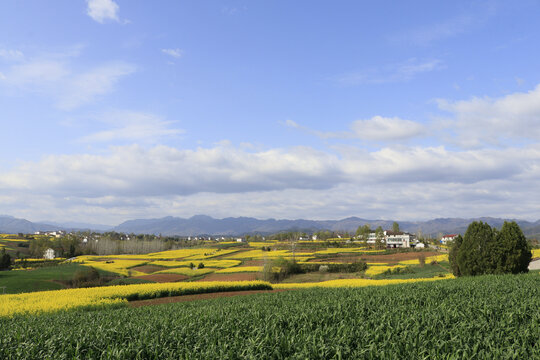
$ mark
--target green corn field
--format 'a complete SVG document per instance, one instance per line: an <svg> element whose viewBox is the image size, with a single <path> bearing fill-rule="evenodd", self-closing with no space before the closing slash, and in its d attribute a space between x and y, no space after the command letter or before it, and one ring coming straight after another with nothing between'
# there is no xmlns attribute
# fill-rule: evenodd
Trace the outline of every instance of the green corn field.
<svg viewBox="0 0 540 360"><path fill-rule="evenodd" d="M315 359L540 359L540 274L522 275L486 276L434 282L351 289L309 289L135 308L69 312L38 316L19 316L0 320L0 359Z"/></svg>

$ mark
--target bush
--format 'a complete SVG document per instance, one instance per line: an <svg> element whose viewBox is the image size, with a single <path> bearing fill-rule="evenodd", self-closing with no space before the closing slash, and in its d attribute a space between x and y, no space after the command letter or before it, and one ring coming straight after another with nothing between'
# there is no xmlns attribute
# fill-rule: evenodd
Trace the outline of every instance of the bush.
<svg viewBox="0 0 540 360"><path fill-rule="evenodd" d="M205 266L203 262L201 262L198 266L197 268L199 269L203 269Z"/></svg>
<svg viewBox="0 0 540 360"><path fill-rule="evenodd" d="M100 275L98 271L94 267L90 267L86 270L77 270L73 276L70 284L74 287L85 287L99 285L100 281Z"/></svg>
<svg viewBox="0 0 540 360"><path fill-rule="evenodd" d="M323 273L327 273L329 269L330 268L326 265L320 265L319 268L319 272Z"/></svg>

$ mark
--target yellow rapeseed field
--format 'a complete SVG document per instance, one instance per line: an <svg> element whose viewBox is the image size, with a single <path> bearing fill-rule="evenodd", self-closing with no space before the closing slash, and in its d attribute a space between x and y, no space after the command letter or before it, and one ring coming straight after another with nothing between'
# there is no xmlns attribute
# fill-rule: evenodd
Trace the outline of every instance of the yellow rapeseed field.
<svg viewBox="0 0 540 360"><path fill-rule="evenodd" d="M533 260L535 258L540 258L540 249L533 249L532 252L532 256Z"/></svg>
<svg viewBox="0 0 540 360"><path fill-rule="evenodd" d="M263 266L244 266L240 267L237 267L227 268L216 271L216 273L231 273L250 272L260 272L263 270Z"/></svg>
<svg viewBox="0 0 540 360"><path fill-rule="evenodd" d="M119 307L127 305L127 299L140 299L222 291L247 290L257 288L271 289L270 284L262 281L239 281L237 282L194 282L147 284L125 285L101 287L72 289L36 292L11 295L0 295L0 317L8 317L20 314L37 314L67 310L80 309L96 309L108 307Z"/></svg>
<svg viewBox="0 0 540 360"><path fill-rule="evenodd" d="M312 288L316 287L325 288L350 287L380 286L407 283L430 281L435 281L448 279L452 279L455 277L451 274L447 274L446 276L442 277L427 278L407 279L372 280L368 279L343 279L309 283L292 283L272 284L273 289Z"/></svg>
<svg viewBox="0 0 540 360"><path fill-rule="evenodd" d="M138 266L142 265L147 262L143 260L117 260L99 261L95 261L87 260L80 264L82 265L92 267L105 271L118 274L125 276L133 276L146 275L145 273L134 270L130 270L129 268ZM74 262L79 262L78 259Z"/></svg>
<svg viewBox="0 0 540 360"><path fill-rule="evenodd" d="M363 247L351 248L353 247L349 248L330 248L323 250L321 250L314 253L317 254L329 254L348 253L380 253L386 251L384 250L370 250Z"/></svg>
<svg viewBox="0 0 540 360"><path fill-rule="evenodd" d="M439 255L428 257L425 260L425 264L429 264L434 261L439 262L448 261L448 254L441 254L443 255ZM414 259L412 260L407 260L399 262L399 264L404 265L416 265L420 264L418 259Z"/></svg>
<svg viewBox="0 0 540 360"><path fill-rule="evenodd" d="M397 268L404 268L404 266L397 265L395 266L375 265L377 266L369 266L365 273L368 276L373 276L381 274L388 270L393 270Z"/></svg>
<svg viewBox="0 0 540 360"><path fill-rule="evenodd" d="M221 268L226 268L236 266L242 263L238 260L213 260L191 261L187 260L181 261L173 261L175 260L167 261L161 260L159 261L154 261L147 263L150 265L154 265L168 267L177 267L188 266L192 263L197 266L201 261L206 267Z"/></svg>

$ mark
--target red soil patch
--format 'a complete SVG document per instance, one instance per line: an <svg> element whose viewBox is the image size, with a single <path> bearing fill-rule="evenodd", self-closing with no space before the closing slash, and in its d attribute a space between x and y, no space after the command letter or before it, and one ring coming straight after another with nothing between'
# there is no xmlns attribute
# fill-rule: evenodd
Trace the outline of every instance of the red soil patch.
<svg viewBox="0 0 540 360"><path fill-rule="evenodd" d="M216 274L212 273L201 279L197 280L198 281L248 281L257 280L258 278L258 274L256 273L240 273L220 274Z"/></svg>
<svg viewBox="0 0 540 360"><path fill-rule="evenodd" d="M184 302L217 298L244 295L249 295L265 293L270 293L288 291L284 289L275 289L273 290L253 290L239 291L221 292L178 296L144 300L140 300L129 302L129 307L138 307L151 305L166 304L180 302Z"/></svg>
<svg viewBox="0 0 540 360"><path fill-rule="evenodd" d="M160 266L150 265L142 265L144 266L140 266L131 268L133 270L149 274L153 273L157 271L164 270L165 268Z"/></svg>
<svg viewBox="0 0 540 360"><path fill-rule="evenodd" d="M160 283L171 282L176 282L184 280L189 278L189 276L182 275L178 274L153 274L149 275L145 275L133 277L134 278L147 280L156 282Z"/></svg>
<svg viewBox="0 0 540 360"><path fill-rule="evenodd" d="M338 256L329 258L319 259L313 259L309 261L314 262L331 262L348 263L357 261L389 263L390 264L395 264L401 261L416 259L422 254L426 257L441 255L437 252L405 252L401 253L378 255L368 255L346 256Z"/></svg>

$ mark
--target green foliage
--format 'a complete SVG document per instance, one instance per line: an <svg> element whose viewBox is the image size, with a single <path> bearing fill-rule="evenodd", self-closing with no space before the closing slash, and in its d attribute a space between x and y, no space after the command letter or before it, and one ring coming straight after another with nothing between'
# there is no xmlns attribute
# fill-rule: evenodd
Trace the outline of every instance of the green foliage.
<svg viewBox="0 0 540 360"><path fill-rule="evenodd" d="M311 289L179 303L149 307L64 313L34 317L18 317L0 320L0 358L5 359L237 359L518 359L540 359L540 278L536 273L516 276L487 276L435 282L352 289Z"/></svg>
<svg viewBox="0 0 540 360"><path fill-rule="evenodd" d="M469 225L464 236L463 242L459 250L457 258L460 273L465 276L486 274L490 274L494 273L497 266L497 256L498 254L495 233L493 229L486 223L474 221Z"/></svg>
<svg viewBox="0 0 540 360"><path fill-rule="evenodd" d="M457 235L454 239L451 245L451 247L449 253L449 260L451 268L451 270L454 276L461 276L457 259L459 251L460 248L463 242L463 238L461 235Z"/></svg>
<svg viewBox="0 0 540 360"><path fill-rule="evenodd" d="M394 233L399 232L400 232L400 228L398 223L397 222L393 222L392 230Z"/></svg>
<svg viewBox="0 0 540 360"><path fill-rule="evenodd" d="M200 262L198 266L196 267L199 269L203 269L205 266L203 262Z"/></svg>
<svg viewBox="0 0 540 360"><path fill-rule="evenodd" d="M11 268L11 256L6 252L5 248L2 248L0 251L0 270L7 270Z"/></svg>
<svg viewBox="0 0 540 360"><path fill-rule="evenodd" d="M462 241L456 240L452 246L449 257L453 273L458 276L463 275L467 276L471 275L492 274L512 273L527 272L527 268L531 259L532 255L530 247L517 223L513 222L505 222L500 232L492 228L486 223L476 221L470 224Z"/></svg>
<svg viewBox="0 0 540 360"><path fill-rule="evenodd" d="M415 271L410 268L412 267L403 267L405 268L399 267L394 268L396 269L389 269L382 273L382 277L385 277L389 275L394 275L409 274L413 274L414 272Z"/></svg>
<svg viewBox="0 0 540 360"><path fill-rule="evenodd" d="M528 271L528 266L532 258L532 254L528 242L519 226L516 222L512 221L513 222L505 222L497 236L498 254L497 273L511 273L515 274Z"/></svg>

